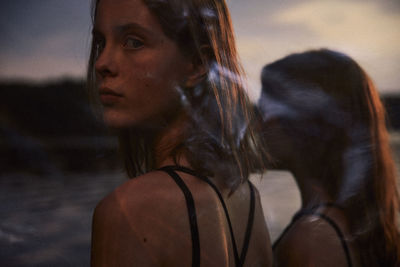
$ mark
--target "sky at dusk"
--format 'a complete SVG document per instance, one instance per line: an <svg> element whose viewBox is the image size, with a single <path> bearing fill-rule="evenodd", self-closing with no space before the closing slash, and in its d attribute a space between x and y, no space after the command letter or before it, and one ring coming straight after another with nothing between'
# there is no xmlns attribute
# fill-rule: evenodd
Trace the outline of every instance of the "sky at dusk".
<svg viewBox="0 0 400 267"><path fill-rule="evenodd" d="M400 93L400 0L283 0L279 1L267 0L228 0L235 29L239 53L248 76L251 96L255 98L258 94L260 86L259 77L262 66L291 53L309 49L325 47L347 53L360 63L373 79L382 93ZM12 0L0 2L0 79L25 79L38 81L63 77L84 77L90 41L90 0Z"/></svg>

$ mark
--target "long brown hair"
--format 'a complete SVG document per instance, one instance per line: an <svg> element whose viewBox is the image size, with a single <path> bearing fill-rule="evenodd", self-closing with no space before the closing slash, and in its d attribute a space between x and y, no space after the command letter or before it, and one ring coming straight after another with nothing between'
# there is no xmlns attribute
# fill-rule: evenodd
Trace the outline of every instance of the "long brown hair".
<svg viewBox="0 0 400 267"><path fill-rule="evenodd" d="M336 203L344 208L352 236L358 247L362 266L398 266L400 262L400 241L398 225L399 205L395 168L391 153L386 125L385 110L378 93L371 79L357 63L345 54L323 49L290 55L264 67L262 75L263 93L280 101L290 109L297 111L296 117L285 124L287 128L292 133L299 147L307 152L307 157L311 163L310 168L316 169L329 195ZM262 102L258 105L263 109Z"/></svg>
<svg viewBox="0 0 400 267"><path fill-rule="evenodd" d="M252 128L252 115L249 101L244 84L244 74L238 59L230 16L225 0L142 0L145 4L158 19L166 35L177 43L182 51L208 68L207 77L199 84L193 88L185 88L181 89L183 110L187 113L189 118L182 140L175 147L172 154L176 162L183 150L192 168L202 174L219 177L229 188L233 189L249 175L261 161L262 149L257 150L259 139ZM151 145L153 136L138 129L131 128L119 131L119 143L126 169L130 178L155 169L155 160ZM94 72L95 54L95 44L92 45L87 77L89 89L96 100L96 77ZM96 15L96 10L99 0L95 0L92 6L94 23Z"/></svg>

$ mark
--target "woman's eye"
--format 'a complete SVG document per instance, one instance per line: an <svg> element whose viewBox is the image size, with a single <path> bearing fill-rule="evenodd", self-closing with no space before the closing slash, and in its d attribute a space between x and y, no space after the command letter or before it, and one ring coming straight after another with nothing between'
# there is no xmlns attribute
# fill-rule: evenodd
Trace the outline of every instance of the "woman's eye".
<svg viewBox="0 0 400 267"><path fill-rule="evenodd" d="M141 48L144 45L142 41L136 38L128 37L125 41L124 46L128 48L137 49Z"/></svg>
<svg viewBox="0 0 400 267"><path fill-rule="evenodd" d="M95 45L94 46L96 57L97 59L99 55L100 55L103 50L105 45L105 41L104 40L99 38L95 38L94 41Z"/></svg>

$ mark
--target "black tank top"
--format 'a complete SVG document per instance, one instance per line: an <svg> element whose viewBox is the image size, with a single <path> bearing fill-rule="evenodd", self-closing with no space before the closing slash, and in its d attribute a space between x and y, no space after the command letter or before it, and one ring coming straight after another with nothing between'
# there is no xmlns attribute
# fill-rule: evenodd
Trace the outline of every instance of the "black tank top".
<svg viewBox="0 0 400 267"><path fill-rule="evenodd" d="M343 208L333 203L323 203L308 209L303 209L299 211L293 216L292 220L288 226L284 230L277 240L274 243L272 248L275 250L277 246L282 239L293 225L298 220L302 217L307 215L311 215L319 217L327 222L335 231L340 240L345 253L346 259L349 267L352 267L352 263L349 249L343 234L339 226L335 222L335 221L326 215L315 211L317 208L326 207L335 207L341 209Z"/></svg>
<svg viewBox="0 0 400 267"><path fill-rule="evenodd" d="M185 199L189 216L192 244L192 267L200 267L200 245L199 232L196 215L195 205L193 197L190 191L180 176L175 172L178 171L185 172L202 180L211 186L214 191L215 191L222 206L228 223L234 255L235 261L235 266L242 267L244 263L249 245L253 225L254 217L255 203L254 188L250 181L248 181L250 192L250 206L248 219L244 241L240 255L239 255L233 231L232 225L226 205L221 194L215 185L205 176L198 174L194 171L185 167L179 166L166 166L158 170L164 171L169 174L183 192Z"/></svg>

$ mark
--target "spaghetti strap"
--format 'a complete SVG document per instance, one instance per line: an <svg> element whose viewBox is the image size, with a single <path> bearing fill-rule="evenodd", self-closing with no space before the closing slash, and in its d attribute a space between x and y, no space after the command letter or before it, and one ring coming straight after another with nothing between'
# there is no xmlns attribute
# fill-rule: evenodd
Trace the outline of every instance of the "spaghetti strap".
<svg viewBox="0 0 400 267"><path fill-rule="evenodd" d="M188 168L182 166L178 166L172 165L174 166L166 166L160 169L162 170L177 171L184 172L199 178L211 186L211 187L216 193L222 206L227 220L232 242L233 249L235 261L235 266L242 267L245 261L250 241L251 234L253 226L254 220L255 202L254 187L249 180L248 182L250 193L250 202L249 215L247 224L246 229L244 241L241 253L239 257L239 255L234 234L233 229L228 210L224 201L222 195L216 186L211 182L207 176L197 174L196 172Z"/></svg>
<svg viewBox="0 0 400 267"><path fill-rule="evenodd" d="M190 191L184 182L178 174L169 168L160 168L159 170L164 171L170 175L182 191L184 195L186 201L189 220L191 232L192 246L192 267L200 267L200 243L198 227L196 213L194 200L192 195Z"/></svg>
<svg viewBox="0 0 400 267"><path fill-rule="evenodd" d="M248 183L250 191L250 204L248 220L246 230L245 237L240 258L240 266L243 266L244 264L248 249L250 241L253 226L254 222L255 204L255 199L254 186L249 180Z"/></svg>
<svg viewBox="0 0 400 267"><path fill-rule="evenodd" d="M273 246L273 250L275 249L281 240L282 239L297 220L306 215L312 215L317 216L326 221L335 231L341 242L346 258L349 267L352 267L352 262L350 254L350 251L343 234L339 227L335 222L335 221L326 215L315 211L317 208L324 207L336 207L341 209L343 208L333 203L323 203L321 204L316 206L309 209L301 210L295 214L290 224L285 228L283 232L279 237L274 243Z"/></svg>

